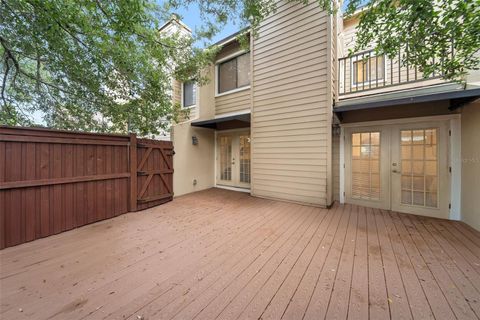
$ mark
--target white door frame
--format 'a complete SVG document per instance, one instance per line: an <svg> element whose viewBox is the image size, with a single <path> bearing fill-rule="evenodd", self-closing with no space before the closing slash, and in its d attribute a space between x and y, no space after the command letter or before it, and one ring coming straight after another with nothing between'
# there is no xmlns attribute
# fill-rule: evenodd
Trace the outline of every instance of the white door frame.
<svg viewBox="0 0 480 320"><path fill-rule="evenodd" d="M340 172L339 176L340 180L340 203L345 203L345 178L346 180L345 171L345 129L351 127L379 126L421 122L425 122L448 121L450 134L448 144L449 164L451 168L450 181L450 205L449 220L461 220L461 125L461 114L452 114L450 115L444 115L424 117L407 118L387 120L372 121L341 124L340 149Z"/></svg>
<svg viewBox="0 0 480 320"><path fill-rule="evenodd" d="M218 168L218 145L217 143L219 134L239 134L248 132L251 138L251 128L242 128L223 130L219 131L215 129L214 140L214 179L214 187L219 188L236 191L246 192L250 193L250 187L251 183L247 185L248 184L239 185L239 186L219 184L217 183L218 179L217 180ZM251 171L250 176L251 178Z"/></svg>

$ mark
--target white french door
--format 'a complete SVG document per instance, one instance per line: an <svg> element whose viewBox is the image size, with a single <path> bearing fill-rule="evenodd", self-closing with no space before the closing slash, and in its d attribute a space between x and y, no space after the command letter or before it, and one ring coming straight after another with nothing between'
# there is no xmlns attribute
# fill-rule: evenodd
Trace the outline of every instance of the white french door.
<svg viewBox="0 0 480 320"><path fill-rule="evenodd" d="M388 128L382 127L364 127L360 128L348 128L345 132L345 174L346 178L345 185L345 190L346 202L359 205L386 209L390 207L390 191L389 166L388 162L389 154L390 136L388 133Z"/></svg>
<svg viewBox="0 0 480 320"><path fill-rule="evenodd" d="M448 127L446 122L425 122L408 124L368 127L351 127L345 129L345 194L346 202L355 204L392 210L402 212L442 218L449 218L450 183L448 153Z"/></svg>
<svg viewBox="0 0 480 320"><path fill-rule="evenodd" d="M395 148L392 148L392 210L403 212L443 218L449 218L450 186L450 180L448 154L448 129L445 123L441 122L436 124L422 123L395 127L392 131L392 139L397 142Z"/></svg>
<svg viewBox="0 0 480 320"><path fill-rule="evenodd" d="M221 185L244 188L250 188L250 134L248 130L239 132L217 133L217 170L216 177L217 185Z"/></svg>

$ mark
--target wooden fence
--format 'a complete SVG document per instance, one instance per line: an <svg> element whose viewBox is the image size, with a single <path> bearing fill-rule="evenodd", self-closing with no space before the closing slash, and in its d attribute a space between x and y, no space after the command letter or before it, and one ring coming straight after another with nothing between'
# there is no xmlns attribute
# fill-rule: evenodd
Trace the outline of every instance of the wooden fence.
<svg viewBox="0 0 480 320"><path fill-rule="evenodd" d="M134 135L129 136L72 132L31 128L0 127L0 249L58 233L101 220L111 218L127 212L148 208L171 200L173 196L173 148L171 142L146 139L139 139Z"/></svg>

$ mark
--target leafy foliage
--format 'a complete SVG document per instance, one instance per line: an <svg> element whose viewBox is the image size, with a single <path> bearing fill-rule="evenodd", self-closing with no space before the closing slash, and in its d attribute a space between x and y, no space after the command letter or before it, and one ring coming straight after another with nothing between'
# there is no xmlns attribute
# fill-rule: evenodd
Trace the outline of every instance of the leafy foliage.
<svg viewBox="0 0 480 320"><path fill-rule="evenodd" d="M378 55L384 54L391 58L395 57L399 52L403 52L402 61L403 65L417 66L423 73L426 78L433 73L442 75L447 80L462 81L467 71L480 69L480 0L344 0L345 16L358 15L360 21L357 30L357 42L354 51L358 52L370 49L374 43ZM277 10L278 0L245 0L241 1L229 0L170 0L170 4L174 7L189 5L193 3L198 3L202 16L211 25L217 25L238 19L243 26L251 26L254 35L259 36L257 32L260 22ZM334 15L341 14L338 1L326 0L315 0L321 8ZM295 2L307 4L312 2L308 0L289 0Z"/></svg>
<svg viewBox="0 0 480 320"><path fill-rule="evenodd" d="M249 27L255 37L260 36L257 32L262 21L277 10L278 0L164 0L161 7L152 0L0 0L0 95L0 123L14 125L33 125L32 114L40 110L48 127L117 132L134 131L143 135L157 133L167 127L181 112L179 105L172 105L172 75L181 80L195 79L200 83L207 81L200 71L212 61L217 48L199 49L192 46L199 39L210 38L229 22L238 21L241 27ZM416 66L427 76L432 73L442 74L445 79L461 81L468 70L479 69L480 27L480 0L349 0L344 7L347 15L359 15L358 36L355 51L369 49L374 43L377 53L392 57L400 51L409 53L402 56L402 63ZM177 33L159 33L159 27L177 8L192 5L198 6L203 24L192 37L185 37ZM305 4L315 1L332 16L340 13L336 0L289 0ZM245 45L248 41L245 34L240 39Z"/></svg>
<svg viewBox="0 0 480 320"><path fill-rule="evenodd" d="M376 44L376 50L378 54L385 54L392 59L401 49L402 55L402 63L417 66L428 76L434 73L443 75L446 80L462 81L468 70L478 70L480 66L480 0L441 0L437 1L425 0L370 0L359 16L360 21L357 30L356 52L369 47L372 43ZM349 12L355 10L354 5Z"/></svg>
<svg viewBox="0 0 480 320"><path fill-rule="evenodd" d="M40 110L48 127L99 131L127 132L127 130L145 134L157 133L168 126L178 113L179 108L171 104L172 75L180 79L200 77L199 70L211 61L214 50L202 50L191 47L196 38L182 36L178 33L163 34L159 32L160 22L168 20L170 14L152 2L140 0L121 0L111 1L89 0L84 1L68 0L1 0L0 48L2 59L0 70L2 75L0 123L28 125L32 122L31 113Z"/></svg>

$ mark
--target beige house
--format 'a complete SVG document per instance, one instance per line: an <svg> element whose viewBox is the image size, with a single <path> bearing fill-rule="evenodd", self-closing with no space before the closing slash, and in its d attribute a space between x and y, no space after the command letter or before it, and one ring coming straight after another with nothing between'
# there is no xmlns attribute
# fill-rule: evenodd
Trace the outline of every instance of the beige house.
<svg viewBox="0 0 480 320"><path fill-rule="evenodd" d="M217 43L221 48L214 64L206 71L211 81L206 85L199 87L192 83L175 83L174 97L191 116L172 128L172 139L175 147L174 168L174 192L177 196L213 187L249 192L252 196L275 199L323 207L328 207L335 201L441 218L464 221L480 231L480 75L472 72L466 79L467 87L444 81L436 74L426 79L415 67L401 66L398 60L375 55L373 51L361 52L349 57L348 50L354 46L357 16L344 19L329 16L314 1L307 6L287 2L280 4L276 13L261 23L258 38L251 38L248 51L241 47L235 34Z"/></svg>

